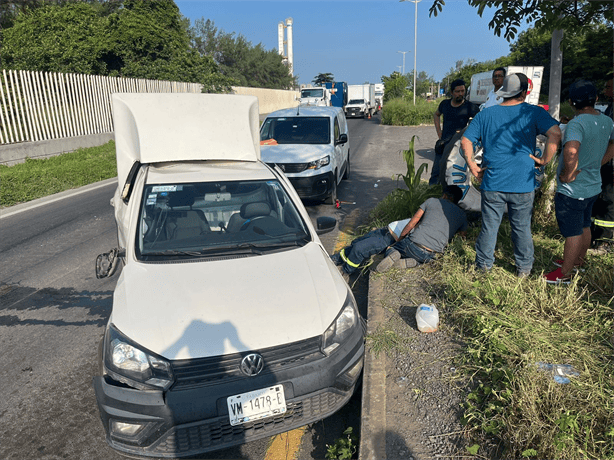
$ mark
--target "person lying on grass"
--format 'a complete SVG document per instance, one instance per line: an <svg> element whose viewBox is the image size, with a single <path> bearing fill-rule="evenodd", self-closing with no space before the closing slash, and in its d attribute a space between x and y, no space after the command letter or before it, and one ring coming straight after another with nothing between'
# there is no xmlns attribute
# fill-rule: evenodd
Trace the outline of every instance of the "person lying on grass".
<svg viewBox="0 0 614 460"><path fill-rule="evenodd" d="M341 266L344 273L348 275L353 273L366 260L373 255L386 251L386 256L377 266L376 271L383 272L394 266L398 268L409 268L434 260L438 254L442 253L449 242L458 231L464 233L468 225L464 211L457 204L462 199L463 193L459 186L452 185L445 188L442 198L430 198L423 202L417 212L410 219L394 222L385 227L373 230L365 235L354 240L351 245L345 247L338 253L330 257L334 263Z"/></svg>

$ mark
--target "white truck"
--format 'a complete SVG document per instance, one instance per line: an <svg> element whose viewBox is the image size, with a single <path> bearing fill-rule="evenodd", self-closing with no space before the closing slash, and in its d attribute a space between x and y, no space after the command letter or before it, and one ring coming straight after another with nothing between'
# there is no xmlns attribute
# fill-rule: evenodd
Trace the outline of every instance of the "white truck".
<svg viewBox="0 0 614 460"><path fill-rule="evenodd" d="M345 108L346 117L362 117L360 118L370 117L377 112L378 109L375 97L375 84L363 84L361 85L348 85L348 103Z"/></svg>
<svg viewBox="0 0 614 460"><path fill-rule="evenodd" d="M377 83L379 84L374 84L375 97L377 110L378 110L382 107L385 88L383 83Z"/></svg>
<svg viewBox="0 0 614 460"><path fill-rule="evenodd" d="M539 105L539 97L543 75L543 66L510 66L506 68L506 75L517 73L522 73L528 76L529 82L529 87L526 102L535 105ZM494 87L492 80L492 70L479 73L472 76L467 99L472 102L479 105L483 104L487 100L487 96Z"/></svg>
<svg viewBox="0 0 614 460"><path fill-rule="evenodd" d="M301 93L299 101L299 106L331 106L331 91L324 87L306 87L301 89Z"/></svg>

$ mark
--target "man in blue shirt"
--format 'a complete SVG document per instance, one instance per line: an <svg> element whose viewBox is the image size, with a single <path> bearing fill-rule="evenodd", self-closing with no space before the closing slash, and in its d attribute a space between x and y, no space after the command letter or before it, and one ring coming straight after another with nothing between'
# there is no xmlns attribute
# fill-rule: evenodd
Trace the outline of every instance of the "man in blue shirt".
<svg viewBox="0 0 614 460"><path fill-rule="evenodd" d="M508 75L497 95L503 97L503 102L477 114L464 133L461 142L469 170L473 176L482 181L481 192L482 227L476 242L476 267L487 272L492 268L498 230L506 207L510 224L517 274L522 277L530 275L534 259L534 250L531 231L531 218L534 198L536 161L546 165L554 156L561 139L561 132L556 121L543 108L525 103L528 87L528 77L521 73ZM546 149L541 159L535 158L536 138L540 133L547 136ZM474 160L474 146L480 140L484 150L481 168Z"/></svg>
<svg viewBox="0 0 614 460"><path fill-rule="evenodd" d="M570 103L577 115L566 126L563 144L563 152L557 171L557 192L555 196L555 207L557 220L561 234L565 237L564 258L554 263L560 267L544 276L547 282L553 284L569 284L572 270L584 263L584 259L591 242L591 219L592 209L601 191L601 182L600 167L614 157L614 136L612 119L593 108L598 97L596 87L590 81L580 80L570 86L569 91Z"/></svg>

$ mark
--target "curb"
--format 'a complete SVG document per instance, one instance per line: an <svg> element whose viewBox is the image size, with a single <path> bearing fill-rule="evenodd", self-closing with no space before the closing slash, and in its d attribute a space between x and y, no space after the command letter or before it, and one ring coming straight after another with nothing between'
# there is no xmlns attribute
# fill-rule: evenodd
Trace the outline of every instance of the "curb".
<svg viewBox="0 0 614 460"><path fill-rule="evenodd" d="M363 374L361 421L360 435L359 460L381 460L386 459L386 379L385 358L383 354L377 355L372 352L369 347L366 347ZM370 272L369 278L368 299L368 309L367 336L373 334L384 319L384 312L380 304L379 300L383 290L383 277Z"/></svg>

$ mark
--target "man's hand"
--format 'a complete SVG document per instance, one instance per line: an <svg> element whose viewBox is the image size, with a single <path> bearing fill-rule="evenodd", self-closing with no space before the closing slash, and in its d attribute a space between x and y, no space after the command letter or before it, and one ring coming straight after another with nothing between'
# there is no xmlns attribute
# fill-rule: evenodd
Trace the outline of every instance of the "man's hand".
<svg viewBox="0 0 614 460"><path fill-rule="evenodd" d="M480 168L476 163L472 163L472 164L467 163L471 174L481 182L483 178L484 172L487 168Z"/></svg>

